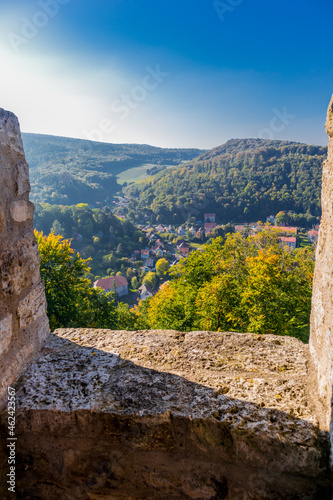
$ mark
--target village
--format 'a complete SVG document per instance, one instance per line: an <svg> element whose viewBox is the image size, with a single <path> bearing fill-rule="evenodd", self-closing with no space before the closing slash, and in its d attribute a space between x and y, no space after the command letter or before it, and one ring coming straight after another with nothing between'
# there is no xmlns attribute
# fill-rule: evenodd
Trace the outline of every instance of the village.
<svg viewBox="0 0 333 500"><path fill-rule="evenodd" d="M222 225L217 223L215 213L205 213L202 221L197 221L194 225L184 224L179 226L158 224L154 225L149 223L136 225L147 235L149 243L145 248L135 250L128 258L133 266L138 262L142 262L142 271L153 277L152 281L141 285L135 293L135 301L139 302L155 295L158 291L168 280L168 270L174 266L183 258L187 258L192 251L203 250L204 244L219 236L223 236L228 232L240 232L247 236L254 235L261 227L261 223L247 223ZM286 246L292 251L298 247L316 245L318 240L319 224L314 226L311 230L305 231L300 228L286 225L278 225L279 230L282 234L279 238L282 245ZM115 296L126 301L126 297L131 296L130 284L127 277L118 273L118 275L99 279L94 282L94 287L102 288L106 292L114 292ZM116 215L121 219L125 218L120 208L126 206L128 200L121 197ZM157 262L165 262L166 269L165 273L156 273ZM273 226L277 226L276 217L271 215L265 221Z"/></svg>

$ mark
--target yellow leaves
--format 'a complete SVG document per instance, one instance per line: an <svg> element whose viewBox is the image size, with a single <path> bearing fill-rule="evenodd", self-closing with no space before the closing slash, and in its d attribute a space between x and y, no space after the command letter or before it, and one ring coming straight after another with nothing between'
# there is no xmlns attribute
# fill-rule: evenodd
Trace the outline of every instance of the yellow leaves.
<svg viewBox="0 0 333 500"><path fill-rule="evenodd" d="M279 229L262 226L254 238L245 236L239 233L228 235L225 242L220 238L205 246L204 252L192 252L190 257L172 268L170 274L173 279L152 299L146 311L151 328L169 328L185 331L192 329L199 329L217 331L232 331L287 335L292 335L306 341L308 334L309 313L311 300L311 279L313 271L313 252L305 250L290 252L279 246Z"/></svg>

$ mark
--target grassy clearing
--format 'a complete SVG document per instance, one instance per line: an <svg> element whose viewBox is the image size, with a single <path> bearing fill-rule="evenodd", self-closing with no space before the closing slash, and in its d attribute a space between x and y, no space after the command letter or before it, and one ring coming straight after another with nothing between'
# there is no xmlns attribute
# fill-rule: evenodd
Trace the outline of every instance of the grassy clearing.
<svg viewBox="0 0 333 500"><path fill-rule="evenodd" d="M132 182L137 182L143 180L149 176L147 173L147 169L157 166L159 166L155 164L143 164L143 165L125 170L118 175L117 176L117 180L118 184L122 185L125 182L129 183ZM167 165L167 168L171 168L176 166L175 165Z"/></svg>

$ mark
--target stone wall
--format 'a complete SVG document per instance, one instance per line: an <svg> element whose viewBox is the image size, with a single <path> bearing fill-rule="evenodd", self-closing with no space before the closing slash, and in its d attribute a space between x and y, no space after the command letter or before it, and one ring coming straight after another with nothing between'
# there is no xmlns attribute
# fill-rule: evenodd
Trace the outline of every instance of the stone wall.
<svg viewBox="0 0 333 500"><path fill-rule="evenodd" d="M324 165L321 202L322 206L322 216L316 253L316 262L313 287L310 340L310 373L313 378L312 394L318 418L323 429L329 430L332 425L332 395L333 373L333 96L327 112L326 128L329 138L328 158Z"/></svg>
<svg viewBox="0 0 333 500"><path fill-rule="evenodd" d="M32 358L39 350L49 332L48 320L46 314L46 304L43 284L40 278L38 248L33 232L33 220L34 206L29 200L29 169L25 159L18 121L14 114L0 109L0 268L0 404L4 404L7 393L7 389L17 378Z"/></svg>
<svg viewBox="0 0 333 500"><path fill-rule="evenodd" d="M138 500L331 500L330 472L328 467L329 445L327 433L320 430L306 398L307 360L307 346L295 338L267 335L203 332L147 331L120 331L67 329L57 331L48 338L40 357L25 370L16 386L17 401L16 432L18 446L17 491L24 500L103 500L109 499Z"/></svg>

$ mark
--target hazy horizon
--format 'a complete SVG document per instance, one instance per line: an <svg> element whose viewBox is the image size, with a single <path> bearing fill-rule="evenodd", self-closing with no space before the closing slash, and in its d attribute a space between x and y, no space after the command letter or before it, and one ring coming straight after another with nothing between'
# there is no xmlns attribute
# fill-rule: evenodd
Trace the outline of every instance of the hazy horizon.
<svg viewBox="0 0 333 500"><path fill-rule="evenodd" d="M209 150L217 148L225 144L230 141L261 139L258 137L232 137L228 139L224 142L220 144L216 144L211 148L189 147L169 146L164 147L157 144L142 143L128 142L116 142L96 141L79 137L73 137L69 136L57 135L34 132L28 132L21 130L21 134L32 135L37 135L41 136L57 138L61 139L80 140L91 142L99 144L120 145L135 145L148 146L165 149L197 149L209 151ZM287 139L274 139L272 140L292 142L301 144L327 147L327 144L319 144L302 142L298 141L294 141Z"/></svg>

